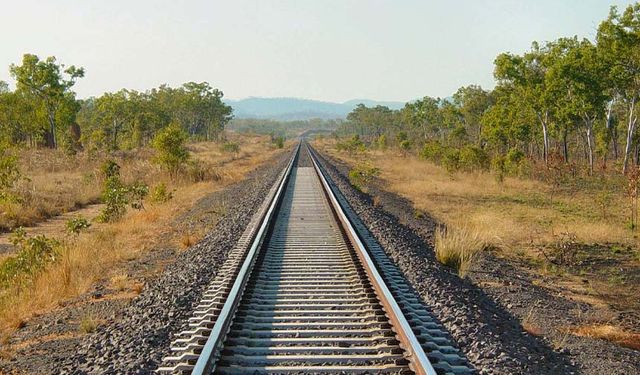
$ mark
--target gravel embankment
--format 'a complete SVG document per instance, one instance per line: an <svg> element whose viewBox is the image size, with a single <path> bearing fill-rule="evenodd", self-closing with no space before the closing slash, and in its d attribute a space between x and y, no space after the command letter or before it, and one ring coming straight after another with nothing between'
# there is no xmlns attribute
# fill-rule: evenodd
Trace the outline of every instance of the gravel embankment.
<svg viewBox="0 0 640 375"><path fill-rule="evenodd" d="M567 374L578 373L577 367L568 355L554 351L544 339L525 333L517 318L495 301L480 288L466 280L461 279L436 261L430 244L430 238L401 223L399 218L372 204L371 197L354 189L345 177L347 170L343 166L340 170L325 160L320 161L357 214L383 247L388 255L401 270L411 285L418 291L424 302L449 331L466 356L481 374Z"/></svg>
<svg viewBox="0 0 640 375"><path fill-rule="evenodd" d="M250 220L255 210L261 203L288 159L289 153L281 157L278 162L253 172L249 178L222 191L198 203L206 207L207 200L231 202L225 215L219 221L215 229L196 245L179 255L177 260L166 268L162 275L151 281L142 292L118 317L114 316L113 321L100 327L97 332L85 338L78 353L62 363L52 364L52 368L57 368L59 373L120 374L148 374L157 368L163 357L169 354L171 334L186 329L186 321L199 301L202 293L226 258L227 254L234 246Z"/></svg>

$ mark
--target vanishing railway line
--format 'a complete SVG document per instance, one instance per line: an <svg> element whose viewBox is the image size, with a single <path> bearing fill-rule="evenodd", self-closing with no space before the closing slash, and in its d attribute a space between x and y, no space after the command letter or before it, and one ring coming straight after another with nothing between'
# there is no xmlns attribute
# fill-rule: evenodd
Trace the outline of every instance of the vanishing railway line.
<svg viewBox="0 0 640 375"><path fill-rule="evenodd" d="M303 142L296 150L292 158L227 261L206 292L189 323L189 328L179 334L172 347L174 354L166 358L160 373L371 373L465 374L473 372L450 342L447 335L428 313L413 290L348 207L345 201L326 178L312 151Z"/></svg>

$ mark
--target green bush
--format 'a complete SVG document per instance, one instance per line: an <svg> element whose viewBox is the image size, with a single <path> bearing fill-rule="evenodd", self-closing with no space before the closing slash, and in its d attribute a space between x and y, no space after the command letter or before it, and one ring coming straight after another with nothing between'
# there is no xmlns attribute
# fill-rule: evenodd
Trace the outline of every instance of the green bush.
<svg viewBox="0 0 640 375"><path fill-rule="evenodd" d="M505 156L505 170L511 175L521 175L526 167L525 165L526 161L525 154L521 151L512 147Z"/></svg>
<svg viewBox="0 0 640 375"><path fill-rule="evenodd" d="M491 167L495 174L496 179L499 183L503 182L506 174L505 161L505 157L500 155L495 155L491 162Z"/></svg>
<svg viewBox="0 0 640 375"><path fill-rule="evenodd" d="M127 188L128 197L131 207L139 210L144 208L143 202L144 198L148 195L149 191L148 185L141 181L137 181Z"/></svg>
<svg viewBox="0 0 640 375"><path fill-rule="evenodd" d="M151 198L152 202L159 203L165 203L172 199L173 195L171 191L169 191L164 183L159 183L158 185L154 186L151 192Z"/></svg>
<svg viewBox="0 0 640 375"><path fill-rule="evenodd" d="M399 143L399 145L400 149L404 151L409 151L411 148L412 147L412 143L408 140L404 140Z"/></svg>
<svg viewBox="0 0 640 375"><path fill-rule="evenodd" d="M441 162L444 167L447 171L447 172L452 173L457 172L460 168L460 151L454 148L447 148L443 154L442 160Z"/></svg>
<svg viewBox="0 0 640 375"><path fill-rule="evenodd" d="M18 199L9 191L21 177L17 156L6 153L6 151L0 150L0 201L12 201Z"/></svg>
<svg viewBox="0 0 640 375"><path fill-rule="evenodd" d="M401 131L396 134L396 140L398 144L402 143L404 141L408 140L408 134L406 133L407 132Z"/></svg>
<svg viewBox="0 0 640 375"><path fill-rule="evenodd" d="M336 143L336 148L341 151L346 151L350 153L362 152L366 151L366 147L360 139L359 135L355 134L350 139L340 142Z"/></svg>
<svg viewBox="0 0 640 375"><path fill-rule="evenodd" d="M87 219L81 216L80 216L70 219L66 222L66 228L68 233L77 235L82 231L88 228L92 225L91 224Z"/></svg>
<svg viewBox="0 0 640 375"><path fill-rule="evenodd" d="M444 152L444 148L439 142L434 140L435 141L429 141L425 143L420 153L420 157L426 160L431 161L435 163L440 163L442 157Z"/></svg>
<svg viewBox="0 0 640 375"><path fill-rule="evenodd" d="M171 123L171 124L156 134L152 141L152 146L158 153L156 160L162 167L168 170L174 176L189 158L189 153L185 146L187 135L178 123Z"/></svg>
<svg viewBox="0 0 640 375"><path fill-rule="evenodd" d="M109 159L104 162L101 167L101 171L105 178L108 179L115 176L119 178L120 172L120 166L113 160Z"/></svg>
<svg viewBox="0 0 640 375"><path fill-rule="evenodd" d="M108 161L103 168L103 172L107 177L105 181L104 188L102 195L102 201L105 205L97 219L99 222L112 222L122 218L126 212L128 203L135 209L140 209L144 208L143 203L144 198L148 195L149 189L147 185L141 181L137 181L130 186L126 186L120 179L119 167L116 162Z"/></svg>
<svg viewBox="0 0 640 375"><path fill-rule="evenodd" d="M466 145L460 149L459 156L459 167L464 170L469 171L487 171L489 168L489 157L487 153L482 149L478 147L470 145Z"/></svg>
<svg viewBox="0 0 640 375"><path fill-rule="evenodd" d="M127 192L128 194L128 189L120 182L119 174L109 177L105 182L105 186L102 195L102 201L105 205L97 219L101 222L112 222L121 218L126 212L126 207L128 203Z"/></svg>
<svg viewBox="0 0 640 375"><path fill-rule="evenodd" d="M238 143L232 142L225 142L222 146L222 151L228 153L232 153L236 154L240 151L240 147Z"/></svg>
<svg viewBox="0 0 640 375"><path fill-rule="evenodd" d="M14 285L19 285L29 281L33 276L43 269L49 263L56 261L59 256L59 242L54 239L50 239L43 235L28 238L21 228L14 232L12 241L18 249L16 255L8 258L0 265L0 286L5 288Z"/></svg>
<svg viewBox="0 0 640 375"><path fill-rule="evenodd" d="M361 163L352 168L349 173L349 179L352 186L361 191L366 192L366 186L370 183L372 179L380 174L380 170L366 163Z"/></svg>
<svg viewBox="0 0 640 375"><path fill-rule="evenodd" d="M284 146L284 142L285 140L283 136L280 136L276 137L272 137L272 141L276 146L278 149L282 149Z"/></svg>

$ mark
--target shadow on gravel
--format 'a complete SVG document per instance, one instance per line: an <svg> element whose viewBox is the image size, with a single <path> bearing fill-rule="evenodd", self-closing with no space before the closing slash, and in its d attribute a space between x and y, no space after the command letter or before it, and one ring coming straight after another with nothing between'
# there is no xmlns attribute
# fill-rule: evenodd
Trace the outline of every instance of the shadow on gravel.
<svg viewBox="0 0 640 375"><path fill-rule="evenodd" d="M578 369L567 355L556 351L543 338L526 333L518 318L497 303L494 299L478 286L457 276L436 261L431 244L435 220L428 217L417 219L412 215L414 205L406 199L376 187L372 188L371 196L354 189L347 180L348 168L341 162L325 155L320 156L330 162L321 162L352 207L392 260L399 267L410 284L419 294L424 302L449 331L460 348L480 373L503 374L566 374L577 373ZM372 196L378 197L383 203L384 209L374 206Z"/></svg>

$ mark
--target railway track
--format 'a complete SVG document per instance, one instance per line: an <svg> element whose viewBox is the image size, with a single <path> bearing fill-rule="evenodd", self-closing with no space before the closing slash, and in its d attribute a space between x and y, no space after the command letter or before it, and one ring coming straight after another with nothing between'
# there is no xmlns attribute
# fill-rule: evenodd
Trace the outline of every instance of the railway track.
<svg viewBox="0 0 640 375"><path fill-rule="evenodd" d="M472 372L447 335L428 313L415 293L350 210L343 197L333 188L309 147L303 143L296 148L292 158L225 264L208 289L189 322L189 328L179 334L172 347L173 355L165 358L160 373L229 374L258 373L383 373L464 374Z"/></svg>

